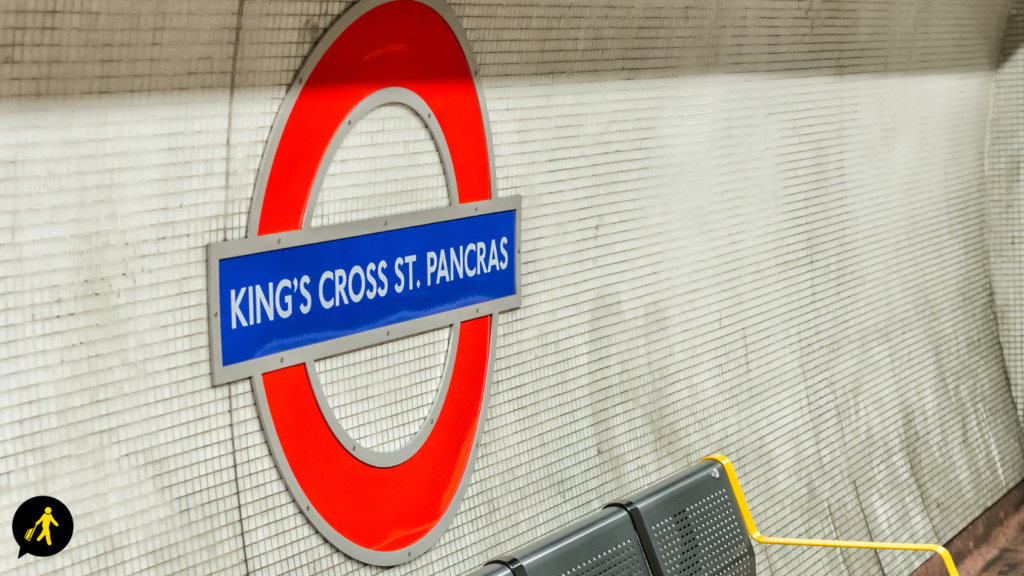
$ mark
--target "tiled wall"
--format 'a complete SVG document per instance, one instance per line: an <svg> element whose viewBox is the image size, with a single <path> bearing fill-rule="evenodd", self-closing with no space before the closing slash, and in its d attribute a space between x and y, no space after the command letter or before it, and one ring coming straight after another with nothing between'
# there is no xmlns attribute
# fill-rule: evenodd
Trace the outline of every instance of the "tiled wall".
<svg viewBox="0 0 1024 576"><path fill-rule="evenodd" d="M1024 184L1024 79L1024 0L1013 0L1005 29L994 89L987 167L989 191L990 255L991 278L1000 330L1000 339L1019 417L1024 426L1024 290Z"/></svg>
<svg viewBox="0 0 1024 576"><path fill-rule="evenodd" d="M991 105L1013 106L996 82L1007 4L1004 0L827 1L823 0L685 0L608 3L452 2L476 51L491 119L500 196L523 195L523 307L501 316L492 400L477 469L454 525L430 552L388 574L457 575L718 450L735 458L761 528L771 535L944 542L1024 476L1022 438L1003 357L993 295L1020 278L990 275L985 154ZM10 538L0 551L1 573L302 573L379 574L385 571L349 560L324 541L299 513L270 458L247 381L213 389L209 379L205 281L205 244L243 236L256 169L284 90L315 40L347 5L336 1L8 0L0 9L0 519L37 493L60 497L77 517L70 548L50 559L21 558ZM414 118L396 108L365 119L336 158L316 220L326 224L444 204L439 166ZM317 366L341 417L360 438L388 449L420 418L440 363L443 333L323 361ZM906 574L924 558L916 554L759 549L761 575Z"/></svg>

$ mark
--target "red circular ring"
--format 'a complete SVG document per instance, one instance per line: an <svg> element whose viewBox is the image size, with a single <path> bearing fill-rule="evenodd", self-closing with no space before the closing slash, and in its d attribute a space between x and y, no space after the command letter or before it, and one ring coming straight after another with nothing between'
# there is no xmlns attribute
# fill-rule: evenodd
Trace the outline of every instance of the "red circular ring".
<svg viewBox="0 0 1024 576"><path fill-rule="evenodd" d="M462 323L450 385L441 412L429 437L410 459L392 468L376 468L357 459L338 441L322 416L303 365L287 367L256 378L257 393L265 429L284 479L304 512L330 540L351 556L376 564L397 564L423 552L443 533L442 520L450 520L471 474L476 442L485 409L494 337L490 315ZM316 173L331 140L346 115L369 94L388 87L402 87L417 93L431 108L448 144L461 204L491 198L492 171L485 113L463 45L435 2L411 0L365 0L355 6L371 7L345 26L308 73L289 112L273 153L262 199L255 199L252 214L258 215L258 235L300 230ZM331 530L341 537L340 542L331 537Z"/></svg>

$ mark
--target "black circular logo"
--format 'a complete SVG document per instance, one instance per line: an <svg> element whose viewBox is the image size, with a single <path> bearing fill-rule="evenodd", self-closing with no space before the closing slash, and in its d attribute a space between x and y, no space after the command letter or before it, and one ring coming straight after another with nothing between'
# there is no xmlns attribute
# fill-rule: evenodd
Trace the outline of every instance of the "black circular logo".
<svg viewBox="0 0 1024 576"><path fill-rule="evenodd" d="M37 496L26 501L17 509L12 522L12 529L14 537L19 546L19 558L27 553L39 557L51 556L63 550L71 540L74 528L73 518L69 510L61 501L49 496Z"/></svg>

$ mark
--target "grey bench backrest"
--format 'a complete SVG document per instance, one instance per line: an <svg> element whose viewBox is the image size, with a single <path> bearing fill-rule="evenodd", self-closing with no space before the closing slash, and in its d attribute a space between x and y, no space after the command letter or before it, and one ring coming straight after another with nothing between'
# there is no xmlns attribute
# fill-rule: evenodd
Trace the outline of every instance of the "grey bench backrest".
<svg viewBox="0 0 1024 576"><path fill-rule="evenodd" d="M631 520L624 510L617 508L607 508L599 512L510 554L495 560L509 569L513 576L650 576L650 572Z"/></svg>
<svg viewBox="0 0 1024 576"><path fill-rule="evenodd" d="M504 565L500 564L488 564L466 575L467 576L514 576L510 569Z"/></svg>
<svg viewBox="0 0 1024 576"><path fill-rule="evenodd" d="M703 462L634 495L609 505L609 510L618 507L628 512L650 563L650 569L654 576L755 576L755 558L753 549L728 480L720 462Z"/></svg>

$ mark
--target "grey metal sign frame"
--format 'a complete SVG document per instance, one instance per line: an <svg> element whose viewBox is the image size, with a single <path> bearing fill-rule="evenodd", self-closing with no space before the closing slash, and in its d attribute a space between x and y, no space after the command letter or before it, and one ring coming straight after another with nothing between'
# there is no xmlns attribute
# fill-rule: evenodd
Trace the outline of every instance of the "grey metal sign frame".
<svg viewBox="0 0 1024 576"><path fill-rule="evenodd" d="M318 228L305 227L301 230L210 244L208 248L208 298L211 340L211 357L213 384L220 385L292 365L308 362L417 334L463 321L516 308L521 305L520 232L521 196L495 199ZM219 263L223 260L242 256L417 226L511 210L515 211L515 264L516 291L514 295L491 301L339 338L332 340L225 366L221 349Z"/></svg>

